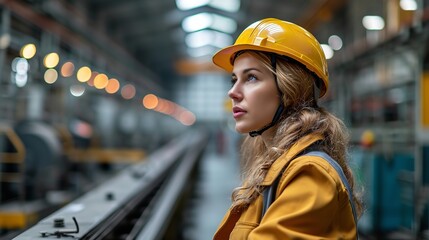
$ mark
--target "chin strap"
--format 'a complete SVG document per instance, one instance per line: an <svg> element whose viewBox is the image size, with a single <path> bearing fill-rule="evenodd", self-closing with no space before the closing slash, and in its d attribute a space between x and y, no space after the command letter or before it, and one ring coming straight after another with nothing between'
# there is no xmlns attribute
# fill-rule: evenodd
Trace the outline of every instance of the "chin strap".
<svg viewBox="0 0 429 240"><path fill-rule="evenodd" d="M261 130L253 131L249 132L249 134L252 138L253 137L260 135L265 131L275 125L280 118L284 109L284 108L283 104L280 104L274 116L272 122L267 125L260 129Z"/></svg>

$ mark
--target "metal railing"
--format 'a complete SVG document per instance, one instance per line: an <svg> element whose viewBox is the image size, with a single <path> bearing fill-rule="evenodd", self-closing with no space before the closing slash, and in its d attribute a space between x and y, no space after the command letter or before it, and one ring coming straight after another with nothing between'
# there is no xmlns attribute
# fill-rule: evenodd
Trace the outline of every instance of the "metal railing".
<svg viewBox="0 0 429 240"><path fill-rule="evenodd" d="M207 143L207 135L201 132L190 132L172 141L149 156L146 161L131 166L125 169L118 174L101 185L40 221L32 227L14 238L15 240L68 238L83 239L161 239L174 212L176 204L188 181L191 172Z"/></svg>

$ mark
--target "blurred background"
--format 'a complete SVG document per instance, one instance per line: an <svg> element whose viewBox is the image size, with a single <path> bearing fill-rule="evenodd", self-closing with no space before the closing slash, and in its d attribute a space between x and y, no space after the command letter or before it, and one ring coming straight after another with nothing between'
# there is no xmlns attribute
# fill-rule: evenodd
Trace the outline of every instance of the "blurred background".
<svg viewBox="0 0 429 240"><path fill-rule="evenodd" d="M429 239L429 23L429 0L419 0L195 0L0 0L0 239L60 238L70 235L80 239L210 239L230 203L230 193L240 182L238 151L243 136L235 134L230 102L227 95L231 77L212 64L211 56L221 48L232 44L240 32L251 23L266 17L274 17L297 23L312 32L322 45L328 60L331 85L321 104L342 119L351 130L350 162L360 189L364 190L365 212L359 223L360 239ZM80 226L80 231L74 232L75 225Z"/></svg>

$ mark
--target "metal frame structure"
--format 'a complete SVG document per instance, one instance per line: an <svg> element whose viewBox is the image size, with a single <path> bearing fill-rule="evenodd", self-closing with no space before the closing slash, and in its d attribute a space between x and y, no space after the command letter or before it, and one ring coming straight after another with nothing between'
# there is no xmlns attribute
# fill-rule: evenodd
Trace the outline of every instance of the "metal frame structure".
<svg viewBox="0 0 429 240"><path fill-rule="evenodd" d="M15 240L36 239L34 238L54 239L72 236L75 239L117 239L125 234L131 239L160 239L166 230L168 223L174 212L175 204L181 196L182 191L188 182L190 174L207 142L207 138L204 132L188 132L188 133L172 141L149 156L146 161L131 166L123 170L116 176L55 212L14 238Z"/></svg>

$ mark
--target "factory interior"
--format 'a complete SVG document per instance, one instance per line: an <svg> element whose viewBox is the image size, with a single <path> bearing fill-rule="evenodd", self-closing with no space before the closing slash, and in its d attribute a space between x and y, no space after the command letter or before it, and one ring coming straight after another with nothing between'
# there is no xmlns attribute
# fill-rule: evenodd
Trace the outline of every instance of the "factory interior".
<svg viewBox="0 0 429 240"><path fill-rule="evenodd" d="M148 0L0 0L0 240L55 239L88 239L203 240L212 238L231 202L231 192L241 184L240 147L245 135L237 133L228 91L231 87L231 75L212 63L212 57L217 51L232 44L246 27L262 18L276 18L295 23L310 31L321 45L329 66L329 90L319 103L344 122L350 133L349 160L357 186L362 192L364 211L358 222L359 238L365 240L385 239L390 240L429 239L429 0Z"/></svg>

